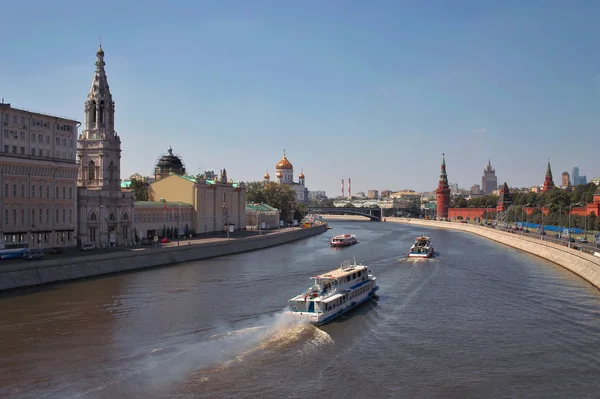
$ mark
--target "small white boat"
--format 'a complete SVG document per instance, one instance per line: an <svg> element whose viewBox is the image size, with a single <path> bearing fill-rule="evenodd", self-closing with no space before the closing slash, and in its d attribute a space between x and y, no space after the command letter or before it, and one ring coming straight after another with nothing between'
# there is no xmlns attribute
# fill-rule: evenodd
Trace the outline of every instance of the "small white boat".
<svg viewBox="0 0 600 399"><path fill-rule="evenodd" d="M431 258L434 253L434 249L430 241L429 237L423 235L416 238L414 243L411 247L407 257L411 258Z"/></svg>
<svg viewBox="0 0 600 399"><path fill-rule="evenodd" d="M352 245L358 242L355 236L356 235L346 234L340 234L342 235L337 235L332 238L330 242L330 246L333 247L343 247Z"/></svg>
<svg viewBox="0 0 600 399"><path fill-rule="evenodd" d="M346 261L342 263L340 267L329 272L313 277L314 284L303 293L293 298L288 301L289 308L285 313L314 325L324 325L371 298L379 288L376 283L376 277L370 274L367 266Z"/></svg>

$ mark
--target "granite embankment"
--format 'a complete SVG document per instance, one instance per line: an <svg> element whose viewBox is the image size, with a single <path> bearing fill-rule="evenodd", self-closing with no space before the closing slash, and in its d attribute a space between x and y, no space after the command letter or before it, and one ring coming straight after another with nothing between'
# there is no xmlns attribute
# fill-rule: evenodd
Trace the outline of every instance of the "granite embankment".
<svg viewBox="0 0 600 399"><path fill-rule="evenodd" d="M472 233L530 253L553 262L573 272L591 283L598 288L600 288L600 258L559 244L531 237L516 234L485 227L455 222L431 221L419 219L388 218L386 222L391 222L425 226L463 231Z"/></svg>
<svg viewBox="0 0 600 399"><path fill-rule="evenodd" d="M0 291L77 279L152 267L169 265L184 262L245 252L276 246L323 233L327 228L323 225L303 229L299 228L291 230L245 238L194 243L190 245L155 248L138 248L127 251L99 254L58 259L49 259L38 261L24 261L0 263Z"/></svg>

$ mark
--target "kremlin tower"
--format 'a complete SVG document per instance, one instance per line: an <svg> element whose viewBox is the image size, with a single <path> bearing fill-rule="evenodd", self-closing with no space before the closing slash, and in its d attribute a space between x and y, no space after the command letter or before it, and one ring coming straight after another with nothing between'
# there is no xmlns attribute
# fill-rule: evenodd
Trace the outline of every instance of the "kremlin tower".
<svg viewBox="0 0 600 399"><path fill-rule="evenodd" d="M448 220L448 211L450 204L450 192L446 170L445 158L445 154L443 154L440 177L437 190L436 191L437 215L437 219Z"/></svg>
<svg viewBox="0 0 600 399"><path fill-rule="evenodd" d="M542 194L543 193L555 187L551 170L550 161L548 161L547 169L546 173L542 190Z"/></svg>

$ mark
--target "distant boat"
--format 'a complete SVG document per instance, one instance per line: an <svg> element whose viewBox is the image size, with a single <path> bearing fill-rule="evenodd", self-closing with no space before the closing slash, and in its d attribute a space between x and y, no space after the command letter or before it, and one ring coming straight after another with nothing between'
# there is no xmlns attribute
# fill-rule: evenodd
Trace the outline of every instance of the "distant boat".
<svg viewBox="0 0 600 399"><path fill-rule="evenodd" d="M347 234L343 234L341 235L337 235L332 238L330 244L331 247L344 247L352 245L358 242L355 236L356 235Z"/></svg>
<svg viewBox="0 0 600 399"><path fill-rule="evenodd" d="M433 246L431 244L429 237L424 236L420 236L415 239L415 243L411 247L407 257L412 258L429 258L433 256L434 250Z"/></svg>
<svg viewBox="0 0 600 399"><path fill-rule="evenodd" d="M309 287L304 293L296 296L288 301L289 308L285 313L314 325L324 325L371 298L379 288L376 283L376 277L370 274L367 266L346 261L338 268L312 278L314 282L313 286Z"/></svg>

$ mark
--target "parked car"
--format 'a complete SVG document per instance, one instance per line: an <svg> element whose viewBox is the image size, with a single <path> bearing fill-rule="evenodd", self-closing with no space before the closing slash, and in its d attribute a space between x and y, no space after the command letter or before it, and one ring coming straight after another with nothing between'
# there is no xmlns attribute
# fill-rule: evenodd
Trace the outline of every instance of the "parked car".
<svg viewBox="0 0 600 399"><path fill-rule="evenodd" d="M35 260L42 259L44 258L44 254L43 251L39 250L31 250L29 251L23 255L23 258L27 260Z"/></svg>
<svg viewBox="0 0 600 399"><path fill-rule="evenodd" d="M143 238L140 243L142 244L140 245L152 245L153 241L152 239L148 238Z"/></svg>
<svg viewBox="0 0 600 399"><path fill-rule="evenodd" d="M582 243L588 243L588 241L586 237L581 237L579 241Z"/></svg>
<svg viewBox="0 0 600 399"><path fill-rule="evenodd" d="M163 239L162 237L161 243L170 243L170 239L165 237Z"/></svg>
<svg viewBox="0 0 600 399"><path fill-rule="evenodd" d="M57 248L52 248L47 252L50 254L60 254L64 253L64 248L56 247Z"/></svg>
<svg viewBox="0 0 600 399"><path fill-rule="evenodd" d="M95 249L97 247L93 244L85 244L79 249L82 251L91 251Z"/></svg>

